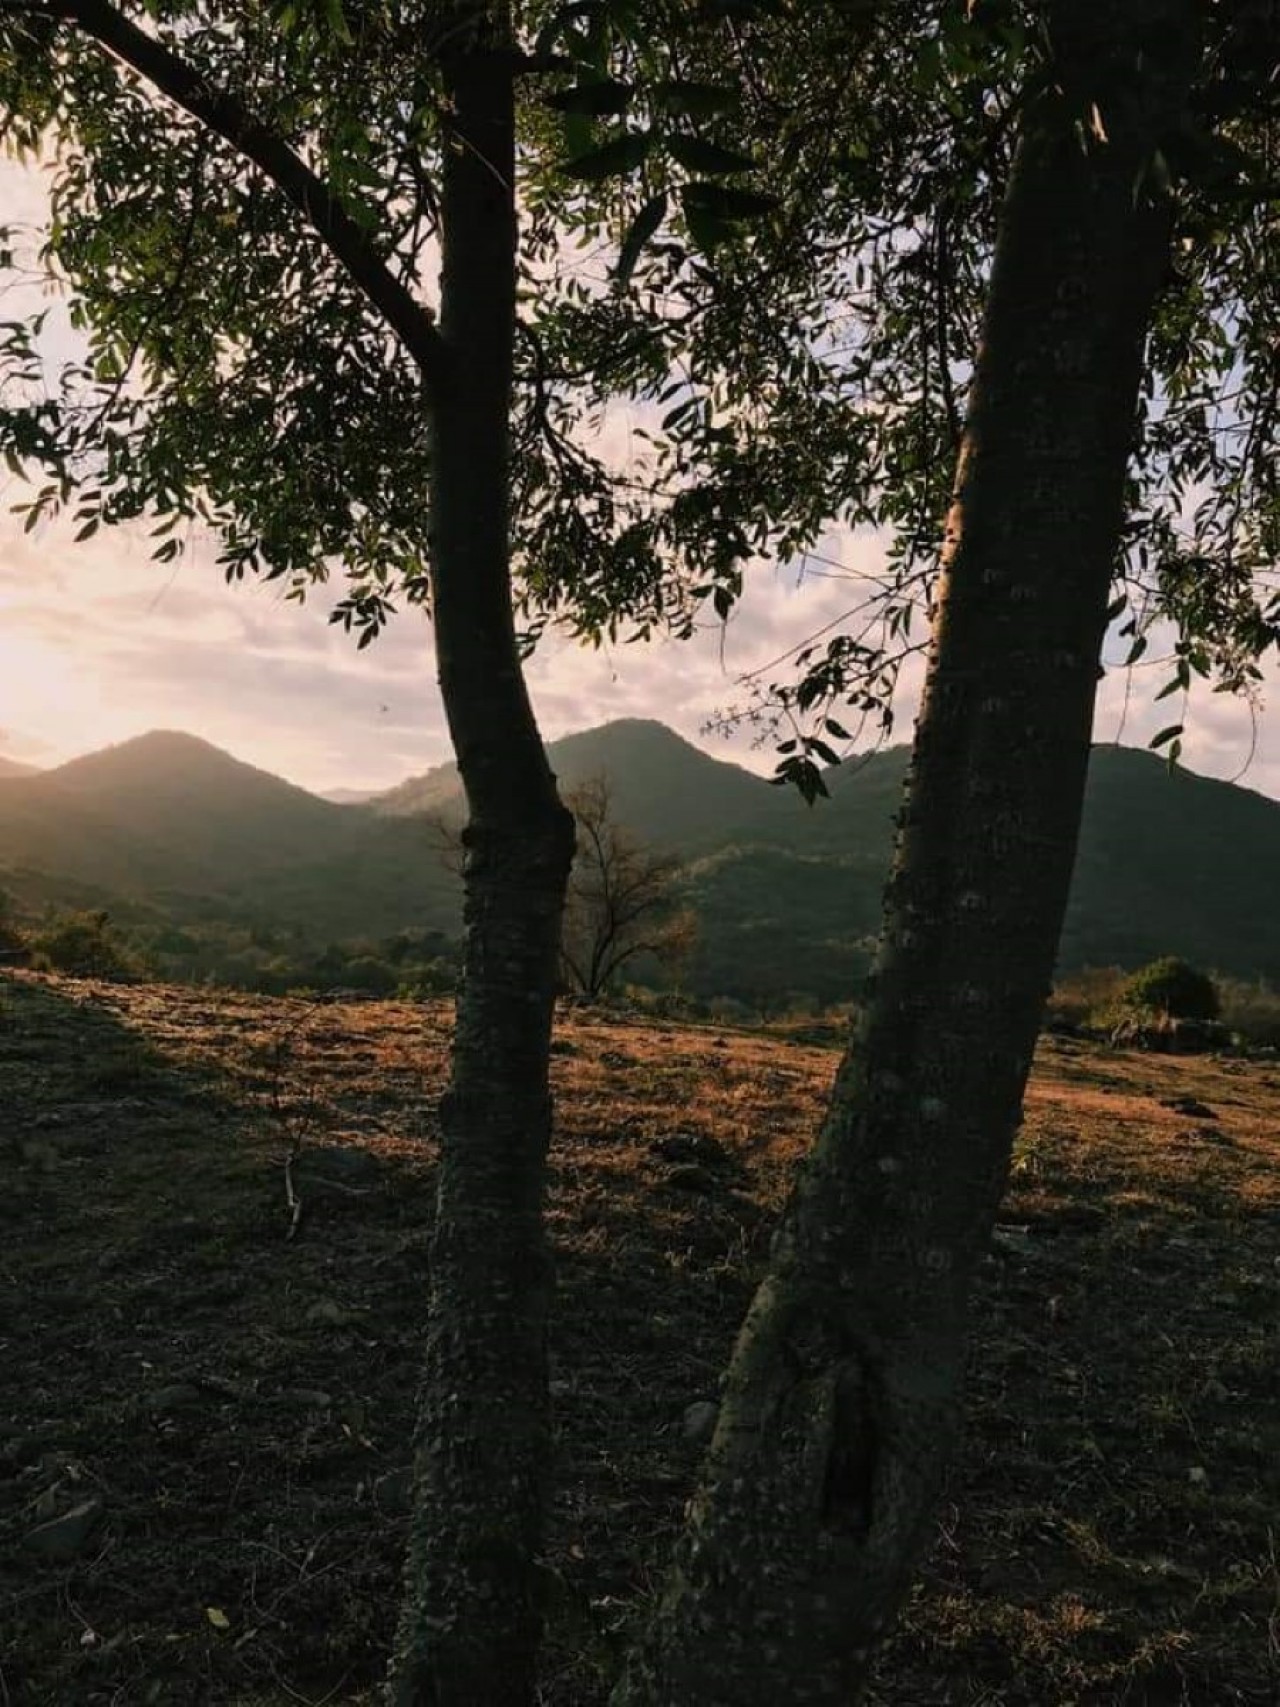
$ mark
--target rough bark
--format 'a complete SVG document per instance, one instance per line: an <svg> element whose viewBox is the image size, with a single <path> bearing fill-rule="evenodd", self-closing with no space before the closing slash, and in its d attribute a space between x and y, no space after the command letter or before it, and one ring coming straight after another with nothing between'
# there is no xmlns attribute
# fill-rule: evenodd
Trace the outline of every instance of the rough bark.
<svg viewBox="0 0 1280 1707"><path fill-rule="evenodd" d="M1195 60L1195 0L1074 0L1054 13L1058 84L1029 110L1003 215L975 381L955 484L925 694L874 976L859 1029L841 1066L827 1118L736 1346L717 1430L667 1592L614 1697L615 1707L797 1707L857 1700L877 1643L911 1583L958 1418L968 1293L1002 1193L1064 909L1081 811L1097 666L1123 515L1125 476L1151 307L1168 259L1167 214L1144 186L1144 170L1171 114L1181 107Z"/></svg>
<svg viewBox="0 0 1280 1707"><path fill-rule="evenodd" d="M543 1225L544 1163L551 1121L548 1064L562 906L573 850L573 818L560 803L529 704L516 645L509 571L508 436L515 306L515 230L512 59L492 8L488 22L460 21L443 59L454 144L446 153L441 187L442 297L439 329L448 361L432 397L433 609L441 691L470 810L464 838L465 954L449 1086L441 1107L442 1147L431 1271L428 1341L416 1443L417 1486L403 1607L388 1697L398 1707L528 1707L540 1627L536 1574L550 1449L545 1339L550 1280Z"/></svg>

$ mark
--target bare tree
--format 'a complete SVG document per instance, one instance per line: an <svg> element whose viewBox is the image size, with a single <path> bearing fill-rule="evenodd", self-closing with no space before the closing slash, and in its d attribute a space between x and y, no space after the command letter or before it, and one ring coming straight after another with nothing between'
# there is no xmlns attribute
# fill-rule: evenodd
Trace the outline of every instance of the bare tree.
<svg viewBox="0 0 1280 1707"><path fill-rule="evenodd" d="M605 993L623 967L642 955L650 955L666 966L677 966L689 955L697 925L692 910L679 904L679 859L642 842L616 820L608 779L600 774L566 793L566 803L576 816L577 854L567 892L561 943L561 972L567 987L591 1000Z"/></svg>

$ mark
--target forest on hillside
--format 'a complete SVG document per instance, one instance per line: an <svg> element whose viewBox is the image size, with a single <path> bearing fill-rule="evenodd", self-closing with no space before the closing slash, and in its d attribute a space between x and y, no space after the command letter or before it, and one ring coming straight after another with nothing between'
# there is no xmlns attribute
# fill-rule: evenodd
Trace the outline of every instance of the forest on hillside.
<svg viewBox="0 0 1280 1707"><path fill-rule="evenodd" d="M372 995L446 994L456 988L461 962L461 898L456 839L462 801L456 770L437 771L354 808L320 800L188 737L152 736L0 789L0 876L13 926L57 970L105 973L102 953L79 959L58 933L62 916L106 912L123 972L272 993L345 989ZM797 794L701 752L658 723L620 721L551 744L551 758L566 794L607 784L610 831L661 864L670 908L689 920L680 954L628 957L609 981L610 993L685 1000L688 1010L773 1014L848 1006L871 965L908 751L900 746L856 757L828 772L828 796L807 807ZM1058 978L1072 979L1088 967L1128 970L1175 952L1237 983L1280 984L1280 916L1271 904L1269 872L1280 862L1280 805L1245 788L1195 776L1135 750L1096 748L1086 795L1080 852L1058 952Z"/></svg>

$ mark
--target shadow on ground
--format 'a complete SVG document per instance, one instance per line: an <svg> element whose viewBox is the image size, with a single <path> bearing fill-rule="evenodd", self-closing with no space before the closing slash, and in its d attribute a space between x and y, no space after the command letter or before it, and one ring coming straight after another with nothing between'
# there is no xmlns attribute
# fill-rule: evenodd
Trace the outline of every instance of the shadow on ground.
<svg viewBox="0 0 1280 1707"><path fill-rule="evenodd" d="M446 1010L394 1003L343 1006L17 976L0 983L0 1286L0 1629L0 1707L371 1702L395 1624L415 1388L422 1339L435 1125L450 1032ZM1001 1226L976 1299L970 1434L950 1483L925 1576L881 1669L873 1707L1272 1707L1279 1695L1274 1515L1280 1495L1280 1424L1273 1401L1277 1348L1280 1078L1245 1064L1146 1059L1056 1043L1043 1050ZM711 1400L796 1158L817 1121L835 1056L758 1036L617 1023L577 1012L558 1027L550 1221L561 1283L552 1347L561 1462L545 1572L549 1618L544 1707L602 1707L632 1614L655 1587L697 1464L685 1413Z"/></svg>

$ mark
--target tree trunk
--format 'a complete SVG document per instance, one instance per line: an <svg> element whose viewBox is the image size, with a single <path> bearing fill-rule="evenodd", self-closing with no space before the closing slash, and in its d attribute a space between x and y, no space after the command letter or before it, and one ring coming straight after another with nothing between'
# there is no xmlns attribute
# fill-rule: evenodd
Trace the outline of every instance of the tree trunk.
<svg viewBox="0 0 1280 1707"><path fill-rule="evenodd" d="M615 1707L807 1707L859 1698L872 1654L913 1577L958 1419L968 1294L1001 1197L1065 904L1081 810L1099 654L1123 517L1125 478L1151 308L1168 260L1168 213L1144 186L1146 167L1171 115L1182 107L1196 55L1195 0L1066 0L1054 12L1057 86L1029 109L1003 214L969 413L958 465L923 704L875 972L813 1156L796 1190L736 1348L717 1430L668 1589L614 1697Z"/></svg>
<svg viewBox="0 0 1280 1707"><path fill-rule="evenodd" d="M441 331L448 366L432 397L432 495L433 609L441 690L470 812L464 838L465 952L449 1087L441 1106L442 1141L426 1356L416 1441L417 1488L401 1618L388 1696L397 1707L528 1707L540 1630L536 1576L550 1450L545 1339L550 1280L543 1225L544 1166L551 1121L548 1068L561 916L573 849L573 816L560 804L523 681L513 621L509 560L508 443L515 305L513 66L503 26L461 17L442 59L455 146L446 149L441 188Z"/></svg>

